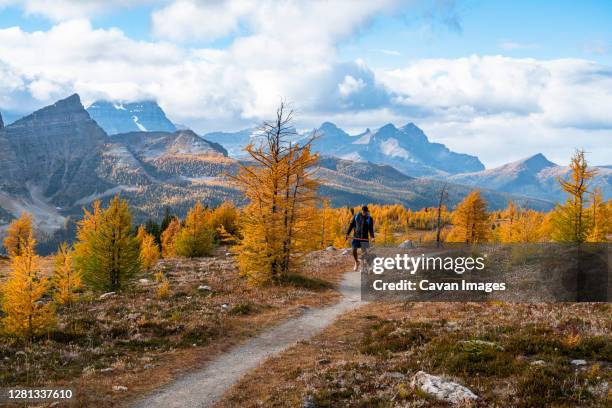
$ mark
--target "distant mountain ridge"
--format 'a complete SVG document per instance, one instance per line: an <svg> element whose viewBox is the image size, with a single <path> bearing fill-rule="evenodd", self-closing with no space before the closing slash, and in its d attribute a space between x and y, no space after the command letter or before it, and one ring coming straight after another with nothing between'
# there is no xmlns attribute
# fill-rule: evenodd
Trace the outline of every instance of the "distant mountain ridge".
<svg viewBox="0 0 612 408"><path fill-rule="evenodd" d="M393 123L385 125L373 131L368 129L363 133L352 137L331 123L325 123L317 131L320 140L315 144L315 148L324 153L356 161L369 161L374 163L390 165L411 176L431 176L483 170L484 166L477 157L466 154L453 152L443 144L430 142L424 132L412 122L398 129Z"/></svg>
<svg viewBox="0 0 612 408"><path fill-rule="evenodd" d="M105 131L109 135L132 132L143 131L160 131L173 132L177 130L176 126L167 118L165 113L155 101L143 101L128 103L113 102L101 100L95 102L86 109L90 115Z"/></svg>
<svg viewBox="0 0 612 408"><path fill-rule="evenodd" d="M163 209L159 197L170 196L176 202L193 200L192 195L210 191L207 186L192 188L182 180L177 184L176 169L191 166L200 169L214 168L213 174L222 173L221 164L228 153L219 144L206 141L190 130L171 132L145 132L109 137L84 108L78 95L73 95L32 113L0 129L0 219L7 221L7 213L16 218L23 211L31 212L42 230L49 232L63 226L67 215L81 215L81 207L98 198L104 199L121 192L127 197L131 196L137 214L159 212ZM165 168L159 171L156 167L161 162Z"/></svg>
<svg viewBox="0 0 612 408"><path fill-rule="evenodd" d="M569 170L568 166L561 166L549 161L543 154L539 153L527 158L506 164L495 168L482 171L453 175L448 177L449 181L457 184L490 189L497 191L528 196L561 203L566 197L559 184L558 179L567 177ZM591 189L597 187L601 188L603 196L607 198L612 198L612 169L602 166L592 166L598 172L591 183Z"/></svg>
<svg viewBox="0 0 612 408"><path fill-rule="evenodd" d="M392 124L388 124L373 131L369 129L359 135L351 135L331 122L325 122L313 132L306 132L298 136L298 140L304 141L316 134L312 149L320 154L333 156L354 161L362 161L390 165L408 175L417 177L424 176L437 176L483 170L484 166L477 157L466 154L453 152L442 144L430 142L424 132L414 124L410 123L400 128ZM244 147L254 139L255 129L246 129L238 132L214 132L205 134L204 137L224 145L233 157L240 157L244 155Z"/></svg>

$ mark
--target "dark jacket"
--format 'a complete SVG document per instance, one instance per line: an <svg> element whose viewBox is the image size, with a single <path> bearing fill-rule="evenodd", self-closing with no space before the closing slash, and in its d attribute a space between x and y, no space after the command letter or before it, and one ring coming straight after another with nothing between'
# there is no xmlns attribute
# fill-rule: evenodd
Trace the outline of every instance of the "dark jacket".
<svg viewBox="0 0 612 408"><path fill-rule="evenodd" d="M374 239L374 222L372 217L368 214L365 216L360 212L352 218L350 225L346 234L348 236L354 229L354 238L362 240L369 240L370 237Z"/></svg>

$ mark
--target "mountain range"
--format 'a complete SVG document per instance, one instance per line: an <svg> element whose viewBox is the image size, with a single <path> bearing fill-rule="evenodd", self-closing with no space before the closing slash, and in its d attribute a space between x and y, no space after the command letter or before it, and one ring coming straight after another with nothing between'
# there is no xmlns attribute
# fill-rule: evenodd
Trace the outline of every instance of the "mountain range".
<svg viewBox="0 0 612 408"><path fill-rule="evenodd" d="M375 130L366 129L363 133L351 136L331 122L325 122L314 132L316 139L313 146L315 151L354 161L369 161L375 163L388 164L407 174L415 176L443 176L451 174L484 170L484 166L477 157L461 153L453 152L442 144L430 142L424 132L413 123L409 123L399 128L392 124L387 124Z"/></svg>
<svg viewBox="0 0 612 408"><path fill-rule="evenodd" d="M561 202L565 199L566 195L561 188L558 179L568 177L569 167L561 166L549 161L543 154L539 153L525 159L509 163L496 168L475 172L458 174L449 176L448 180L454 183L514 194L535 197L553 202ZM608 198L612 197L612 168L608 166L593 166L596 174L590 186L591 191L595 188L600 188L604 197Z"/></svg>
<svg viewBox="0 0 612 408"><path fill-rule="evenodd" d="M302 142L314 136L313 150L324 155L329 155L353 161L386 164L390 165L403 172L412 176L425 177L439 177L451 174L484 170L484 166L477 157L461 153L453 152L442 144L430 142L424 132L413 123L398 128L391 123L374 130L367 129L361 134L351 135L346 132L331 122L325 122L316 130L296 135L296 140ZM257 130L252 128L234 132L218 132L206 133L203 137L221 144L227 148L231 156L239 158L244 157L244 146L256 140Z"/></svg>
<svg viewBox="0 0 612 408"><path fill-rule="evenodd" d="M214 132L201 136L188 129L176 130L176 126L163 125L168 119L159 106L147 102L121 105L103 101L93 104L99 108L86 110L76 94L6 125L0 120L0 227L24 211L33 212L40 230L50 233L82 215L82 208L96 199L108 200L118 192L131 203L137 223L149 217L161 217L166 206L182 217L197 199L213 206L227 199L243 205L245 197L226 175L235 173L245 159L237 150L248 143L257 141L257 133L252 129L236 132ZM336 206L370 203L401 203L414 209L435 205L440 189L446 184L449 191L448 206L455 206L474 186L481 187L491 209L504 208L510 199L529 208L549 209L562 198L555 178L566 173L568 168L555 165L541 155L486 171L476 157L451 151L443 145L430 142L422 130L412 123L399 128L391 124L356 135L350 135L327 121L318 129L312 147L322 155L316 173L321 182L320 192ZM607 199L610 195L610 168L601 167L596 181L602 186ZM145 105L154 115L132 115ZM296 135L296 140L304 140L313 134L307 132ZM148 130L144 131L137 126L133 116ZM167 130L150 130L161 123ZM98 121L105 122L107 131Z"/></svg>

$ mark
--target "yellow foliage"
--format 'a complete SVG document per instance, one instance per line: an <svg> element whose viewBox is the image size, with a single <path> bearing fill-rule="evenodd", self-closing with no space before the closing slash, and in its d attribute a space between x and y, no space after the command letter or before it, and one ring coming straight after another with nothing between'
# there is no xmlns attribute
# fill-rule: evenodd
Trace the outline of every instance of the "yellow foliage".
<svg viewBox="0 0 612 408"><path fill-rule="evenodd" d="M238 236L240 225L240 221L239 217L240 213L233 203L226 201L216 208L208 215L207 220L210 229L218 232L222 229L228 234L234 237ZM221 241L221 237L217 236Z"/></svg>
<svg viewBox="0 0 612 408"><path fill-rule="evenodd" d="M391 226L389 219L385 218L381 224L381 227L377 235L377 244L387 245L396 243L396 241L393 234L393 230Z"/></svg>
<svg viewBox="0 0 612 408"><path fill-rule="evenodd" d="M201 203L197 202L189 211L185 220L184 226L180 230L173 244L176 255L189 258L206 256L210 254L214 248L214 233L211 229L207 218L207 212L203 207Z"/></svg>
<svg viewBox="0 0 612 408"><path fill-rule="evenodd" d="M85 211L84 219L79 224L77 235L78 241L75 245L75 268L80 271L85 282L93 288L107 290L119 290L124 282L130 279L140 270L139 249L138 239L134 235L132 231L131 215L126 201L115 196L107 209L101 211L99 203L94 203L94 209L92 213Z"/></svg>
<svg viewBox="0 0 612 408"><path fill-rule="evenodd" d="M157 297L161 299L168 298L170 294L170 285L168 280L164 278L164 279L160 284L157 290Z"/></svg>
<svg viewBox="0 0 612 408"><path fill-rule="evenodd" d="M591 223L590 226L590 230L587 236L587 242L606 242L608 236L611 232L612 216L611 205L612 201L604 202L600 188L596 188L592 196L590 209L588 209Z"/></svg>
<svg viewBox="0 0 612 408"><path fill-rule="evenodd" d="M140 243L140 253L139 257L142 268L147 271L150 271L152 267L156 264L160 257L160 251L158 246L155 240L154 236L146 232L143 226L140 226L138 232L137 237Z"/></svg>
<svg viewBox="0 0 612 408"><path fill-rule="evenodd" d="M62 304L70 304L78 299L76 292L82 285L82 281L80 273L73 268L73 252L68 248L67 244L63 243L60 246L58 251L55 256L55 266L53 278L53 285L55 289L54 298L57 303Z"/></svg>
<svg viewBox="0 0 612 408"><path fill-rule="evenodd" d="M502 213L509 219L496 230L498 240L503 243L522 243L541 242L545 240L546 236L545 228L543 230L544 220L544 214L533 210L527 210L517 209L510 201L509 207Z"/></svg>
<svg viewBox="0 0 612 408"><path fill-rule="evenodd" d="M316 154L312 154L308 145L301 146L290 141L291 135L295 135L291 125L292 115L282 104L273 122L264 123L262 130L262 142L259 146L249 145L246 150L256 164L242 167L235 179L244 190L249 203L243 212L242 233L243 238L237 249L239 266L242 274L255 284L281 281L293 270L297 269L301 257L311 246L316 226L315 217L316 192L317 184L312 174L312 169L318 158Z"/></svg>
<svg viewBox="0 0 612 408"><path fill-rule="evenodd" d="M11 260L11 273L8 280L4 286L2 308L4 312L3 327L6 334L18 337L29 338L43 333L53 327L55 323L55 315L52 303L42 303L41 299L49 289L49 280L41 274L38 257L34 251L35 241L31 237L26 240L21 254L14 256Z"/></svg>
<svg viewBox="0 0 612 408"><path fill-rule="evenodd" d="M7 235L3 242L5 248L9 257L19 256L23 253L26 245L33 238L32 223L32 217L29 213L23 212L19 218L11 222L7 229L6 233Z"/></svg>
<svg viewBox="0 0 612 408"><path fill-rule="evenodd" d="M479 190L474 190L459 203L453 214L452 221L453 227L447 238L448 242L479 243L486 242L489 235L489 227L488 216L486 208L486 203L480 194Z"/></svg>
<svg viewBox="0 0 612 408"><path fill-rule="evenodd" d="M165 258L170 258L176 256L175 248L174 243L180 231L181 227L179 220L177 218L173 218L166 229L162 232L161 236L162 250L162 256Z"/></svg>
<svg viewBox="0 0 612 408"><path fill-rule="evenodd" d="M562 188L568 195L568 199L564 205L557 205L554 211L552 219L552 240L559 242L585 242L589 235L591 221L588 213L585 208L589 191L590 181L596 174L596 170L590 170L586 160L584 151L578 150L572 158L570 165L570 174L568 179L560 179L558 180Z"/></svg>
<svg viewBox="0 0 612 408"><path fill-rule="evenodd" d="M164 275L162 271L157 271L159 272L155 273L154 278L156 282L161 282L165 279Z"/></svg>

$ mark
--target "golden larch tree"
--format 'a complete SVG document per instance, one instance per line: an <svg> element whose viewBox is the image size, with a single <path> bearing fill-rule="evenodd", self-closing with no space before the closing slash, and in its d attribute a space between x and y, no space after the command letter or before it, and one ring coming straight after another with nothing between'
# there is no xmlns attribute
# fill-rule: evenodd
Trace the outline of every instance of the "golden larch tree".
<svg viewBox="0 0 612 408"><path fill-rule="evenodd" d="M76 269L82 274L86 268L91 268L95 266L89 265L93 258L93 245L95 240L95 236L99 229L102 222L102 218L103 212L100 201L96 199L93 203L91 211L83 207L84 214L82 219L77 223L76 242L74 245L74 253L73 258Z"/></svg>
<svg viewBox="0 0 612 408"><path fill-rule="evenodd" d="M580 243L586 241L590 228L590 218L588 213L585 208L588 200L589 188L591 180L595 175L597 171L589 169L584 150L578 150L572 158L569 166L570 170L569 179L558 178L562 189L569 195L565 204L556 206L552 220L553 224L552 239L558 242L573 242Z"/></svg>
<svg viewBox="0 0 612 408"><path fill-rule="evenodd" d="M238 237L240 219L239 221L240 212L234 204L228 201L226 201L214 209L207 218L207 221L209 228L215 231L220 231L222 227L223 230L234 237Z"/></svg>
<svg viewBox="0 0 612 408"><path fill-rule="evenodd" d="M3 244L9 257L19 256L23 253L28 242L34 242L33 238L32 217L29 213L25 212L17 219L12 221L8 227L6 233L6 237L3 242Z"/></svg>
<svg viewBox="0 0 612 408"><path fill-rule="evenodd" d="M54 295L55 301L59 304L70 304L74 302L79 298L77 292L82 286L82 280L80 272L74 269L73 260L73 252L66 243L62 243L59 248L54 260L55 264L52 282L55 290Z"/></svg>
<svg viewBox="0 0 612 408"><path fill-rule="evenodd" d="M600 188L595 188L591 200L591 204L588 210L590 213L591 227L587 237L587 242L606 242L611 230L612 214L610 211L610 202L606 203L603 199L602 193Z"/></svg>
<svg viewBox="0 0 612 408"><path fill-rule="evenodd" d="M176 256L174 244L177 237L179 233L181 228L180 221L175 217L173 217L166 228L164 230L161 235L162 253L163 258L170 258Z"/></svg>
<svg viewBox="0 0 612 408"><path fill-rule="evenodd" d="M544 238L542 231L542 225L544 222L544 214L534 210L517 210L513 215L513 222L505 224L500 227L500 241L506 243L527 243L542 242Z"/></svg>
<svg viewBox="0 0 612 408"><path fill-rule="evenodd" d="M134 276L140 269L140 249L138 240L132 231L132 218L126 201L115 196L107 209L91 213L86 212L84 220L80 223L77 233L78 242L75 246L75 262L78 270L82 272L83 280L93 288L113 291L120 289L123 284Z"/></svg>
<svg viewBox="0 0 612 408"><path fill-rule="evenodd" d="M140 252L139 256L142 268L146 271L150 271L160 258L160 251L158 246L153 235L146 232L145 228L141 225L138 230L137 234L137 238L140 244Z"/></svg>
<svg viewBox="0 0 612 408"><path fill-rule="evenodd" d="M5 334L30 339L34 336L44 333L53 327L55 323L55 312L51 303L45 303L41 301L49 289L49 280L41 273L38 255L34 252L35 242L33 238L29 237L22 248L21 254L13 256L11 260L11 270L9 278L3 288L3 297L2 308L5 315L3 319L3 327Z"/></svg>
<svg viewBox="0 0 612 408"><path fill-rule="evenodd" d="M197 202L189 211L185 219L184 225L181 228L174 242L174 250L177 256L190 258L210 255L214 247L214 232L211 228L208 220L210 213L204 208L200 202Z"/></svg>
<svg viewBox="0 0 612 408"><path fill-rule="evenodd" d="M243 219L242 240L238 247L239 255L238 259L241 273L254 283L280 282L293 270L297 269L301 255L312 245L312 237L317 235L313 209L317 202L316 192L318 185L313 175L312 170L318 159L317 154L312 154L309 141L301 145L292 141L297 134L293 126L293 112L281 103L274 120L263 122L257 142L246 147L246 151L256 164L252 165L243 165L235 179L244 190L249 203L244 210Z"/></svg>
<svg viewBox="0 0 612 408"><path fill-rule="evenodd" d="M474 190L467 195L462 202L459 203L453 213L452 220L453 227L447 239L450 242L459 242L472 244L486 242L489 234L489 226L486 201L482 198L479 190Z"/></svg>

